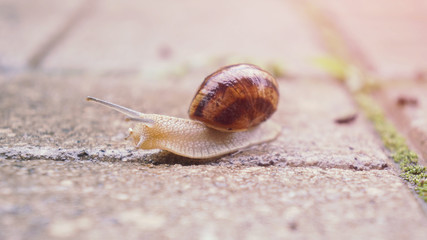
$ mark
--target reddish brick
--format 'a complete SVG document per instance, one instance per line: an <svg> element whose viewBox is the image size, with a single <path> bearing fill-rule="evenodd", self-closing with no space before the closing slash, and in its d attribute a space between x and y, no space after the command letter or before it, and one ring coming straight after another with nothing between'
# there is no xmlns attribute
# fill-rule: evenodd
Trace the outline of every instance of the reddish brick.
<svg viewBox="0 0 427 240"><path fill-rule="evenodd" d="M399 83L389 84L378 93L378 98L386 109L389 115L399 127L401 131L405 134L413 147L419 152L421 157L423 157L423 162L427 167L427 88L427 83L425 82L413 81L415 82Z"/></svg>

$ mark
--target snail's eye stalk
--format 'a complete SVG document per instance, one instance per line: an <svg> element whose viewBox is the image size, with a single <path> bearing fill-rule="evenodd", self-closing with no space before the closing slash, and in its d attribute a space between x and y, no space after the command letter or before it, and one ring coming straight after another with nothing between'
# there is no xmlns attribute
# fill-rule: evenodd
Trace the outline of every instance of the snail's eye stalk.
<svg viewBox="0 0 427 240"><path fill-rule="evenodd" d="M99 99L94 97L89 96L85 99L88 101L93 101L103 105L117 111L122 113L126 115L131 118L141 118L141 117L143 114L137 111L121 106L104 100Z"/></svg>

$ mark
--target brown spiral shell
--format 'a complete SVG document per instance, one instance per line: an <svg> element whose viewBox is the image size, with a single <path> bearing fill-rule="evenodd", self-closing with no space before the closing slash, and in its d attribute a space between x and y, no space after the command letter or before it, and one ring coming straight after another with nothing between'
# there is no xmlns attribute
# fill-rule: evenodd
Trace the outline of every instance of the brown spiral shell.
<svg viewBox="0 0 427 240"><path fill-rule="evenodd" d="M209 127L222 131L241 131L246 130L259 124L267 119L276 111L279 98L278 86L277 82L273 76L267 72L254 65L248 64L237 64L235 65L226 66L207 76L194 97L189 109L189 115L191 119L200 121L204 123Z"/></svg>

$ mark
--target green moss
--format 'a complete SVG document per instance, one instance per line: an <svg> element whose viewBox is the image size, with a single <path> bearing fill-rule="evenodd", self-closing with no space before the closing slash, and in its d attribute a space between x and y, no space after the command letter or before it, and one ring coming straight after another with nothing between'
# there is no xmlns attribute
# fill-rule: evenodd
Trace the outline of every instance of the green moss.
<svg viewBox="0 0 427 240"><path fill-rule="evenodd" d="M312 60L314 65L325 71L334 77L339 80L344 80L346 77L348 69L348 64L340 59L330 56L322 56L324 57L319 57L315 58Z"/></svg>
<svg viewBox="0 0 427 240"><path fill-rule="evenodd" d="M427 202L427 172L425 167L418 164L418 155L409 149L404 138L399 134L395 128L386 118L381 109L371 97L364 93L356 93L356 99L358 103L365 112L368 118L372 121L384 144L390 151L393 159L399 166L401 170L401 177L415 186L415 190L424 201Z"/></svg>
<svg viewBox="0 0 427 240"><path fill-rule="evenodd" d="M267 65L267 69L274 77L278 78L285 77L287 76L287 72L284 66L285 66L285 64L278 61L274 61L276 62L271 62L268 64Z"/></svg>
<svg viewBox="0 0 427 240"><path fill-rule="evenodd" d="M415 190L424 201L427 202L427 175L425 167L418 165L418 158L417 154L411 151L407 145L404 137L400 135L392 124L386 118L382 110L371 97L367 94L370 90L381 87L378 81L371 76L366 75L367 71L361 66L362 70L351 65L357 63L350 52L345 40L338 33L331 22L320 13L320 11L309 4L305 7L307 11L319 28L326 45L333 56L314 59L314 64L324 70L337 79L344 82L349 89L354 95L358 103L365 112L366 116L371 120L376 130L379 134L386 148L390 150L392 159L400 166L401 172L401 177L415 186ZM352 73L352 70L356 70L356 74Z"/></svg>

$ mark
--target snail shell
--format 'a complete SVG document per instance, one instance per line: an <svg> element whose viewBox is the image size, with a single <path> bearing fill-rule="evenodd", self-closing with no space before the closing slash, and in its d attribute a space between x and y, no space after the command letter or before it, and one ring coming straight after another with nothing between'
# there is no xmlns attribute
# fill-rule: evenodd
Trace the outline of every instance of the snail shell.
<svg viewBox="0 0 427 240"><path fill-rule="evenodd" d="M193 99L189 109L189 115L191 119L200 121L212 128L222 131L241 131L246 130L259 124L267 119L276 111L279 99L278 84L274 77L267 72L254 65L248 64L238 64L224 67L206 77Z"/></svg>
<svg viewBox="0 0 427 240"><path fill-rule="evenodd" d="M279 96L277 82L270 74L253 65L245 64L226 66L208 76L202 84L189 109L190 117L194 120L179 118L163 115L141 113L110 102L87 96L87 100L96 102L127 115L129 120L138 122L134 128L130 129L129 138L135 143L137 148L144 149L163 149L179 155L191 158L210 158L224 155L252 145L270 141L276 138L281 130L281 126L271 121L263 122L276 110Z"/></svg>

